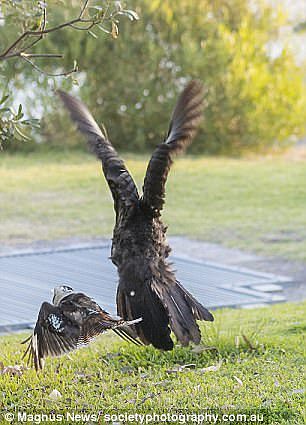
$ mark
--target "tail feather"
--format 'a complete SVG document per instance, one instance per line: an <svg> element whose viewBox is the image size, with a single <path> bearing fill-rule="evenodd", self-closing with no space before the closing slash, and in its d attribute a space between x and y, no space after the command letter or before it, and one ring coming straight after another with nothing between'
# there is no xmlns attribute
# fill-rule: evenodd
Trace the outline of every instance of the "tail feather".
<svg viewBox="0 0 306 425"><path fill-rule="evenodd" d="M137 339L137 334L133 329L133 325L134 325L141 322L143 318L139 318L137 319L128 321L124 320L121 320L117 322L117 326L116 324L112 329L116 334L126 341L134 343L136 345L142 345L140 341L138 340Z"/></svg>
<svg viewBox="0 0 306 425"><path fill-rule="evenodd" d="M142 343L137 338L137 333L132 330L131 327L126 326L128 327L121 326L123 327L113 329L114 332L125 341L130 342L136 345L142 345Z"/></svg>
<svg viewBox="0 0 306 425"><path fill-rule="evenodd" d="M151 343L154 347L165 350L171 350L173 347L173 342L170 336L171 331L169 327L169 319L166 310L157 296L151 289L148 284L145 283L138 296L137 292L135 296L131 296L129 291L126 290L123 285L119 285L117 293L117 302L118 314L126 319L142 316L142 321L134 325L138 336L142 342L146 345Z"/></svg>
<svg viewBox="0 0 306 425"><path fill-rule="evenodd" d="M181 282L176 281L175 289L181 293L190 306L192 310L193 315L196 320L213 321L214 321L214 316L200 303L179 283Z"/></svg>
<svg viewBox="0 0 306 425"><path fill-rule="evenodd" d="M144 344L152 344L154 347L166 350L170 350L174 347L170 335L172 330L180 343L185 347L191 342L199 345L201 338L201 333L196 321L199 320L214 321L213 315L204 307L186 290L176 281L169 282L168 284L161 284L157 280L152 282L144 284L138 296L130 296L128 292L123 285L119 285L117 296L118 315L130 319L134 317L141 316L143 319L140 323L136 324L135 329L139 337Z"/></svg>
<svg viewBox="0 0 306 425"><path fill-rule="evenodd" d="M160 285L157 283L153 283L153 289L158 295L168 313L170 326L177 338L183 346L185 346L192 342L199 345L201 338L201 333L196 321L197 320L213 321L214 319L211 313L197 301L195 299L191 294L176 281L166 285Z"/></svg>

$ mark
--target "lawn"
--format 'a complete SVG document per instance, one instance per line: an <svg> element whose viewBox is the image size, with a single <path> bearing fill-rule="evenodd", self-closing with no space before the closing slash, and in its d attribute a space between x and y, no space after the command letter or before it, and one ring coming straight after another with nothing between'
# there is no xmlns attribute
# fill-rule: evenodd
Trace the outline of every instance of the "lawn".
<svg viewBox="0 0 306 425"><path fill-rule="evenodd" d="M215 310L215 322L201 325L203 336L202 346L184 348L176 346L172 352L161 352L149 347L137 347L122 341L115 335L102 335L89 347L58 359L47 359L45 371L37 375L33 369L20 369L19 374L13 375L13 369L3 369L9 365L23 365L21 358L23 347L20 343L25 334L0 337L0 414L17 410L31 414L73 412L77 413L88 412L102 415L121 412L150 414L171 412L198 413L207 409L211 413L220 415L218 423L222 423L221 414L264 415L255 423L272 424L303 424L304 393L305 383L303 377L304 361L305 303L297 304L285 304L254 310ZM60 392L54 400L54 390ZM85 421L81 423L94 423L94 421ZM242 423L237 420L230 423Z"/></svg>
<svg viewBox="0 0 306 425"><path fill-rule="evenodd" d="M275 255L306 261L306 161L288 157L245 159L237 159L194 157L178 158L170 175L167 187L167 200L163 217L169 226L169 235L184 235L203 240L219 243L231 247L237 247L262 254ZM0 204L1 212L0 233L2 242L6 244L28 243L34 240L50 240L74 237L85 238L111 236L114 217L110 195L101 174L99 164L90 155L75 152L67 153L56 152L43 154L17 154L13 156L4 153L0 154ZM136 155L127 155L127 164L140 187L145 170L147 157Z"/></svg>

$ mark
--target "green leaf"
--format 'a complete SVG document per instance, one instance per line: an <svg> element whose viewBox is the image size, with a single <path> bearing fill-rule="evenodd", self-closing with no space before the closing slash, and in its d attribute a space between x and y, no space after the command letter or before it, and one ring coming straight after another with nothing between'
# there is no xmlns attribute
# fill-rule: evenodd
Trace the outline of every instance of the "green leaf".
<svg viewBox="0 0 306 425"><path fill-rule="evenodd" d="M29 126L33 128L40 128L40 120L38 119L33 118L25 120L24 120L19 123L25 126Z"/></svg>
<svg viewBox="0 0 306 425"><path fill-rule="evenodd" d="M102 6L96 5L92 5L94 6L89 6L90 9L94 9L99 11L103 11L103 10Z"/></svg>
<svg viewBox="0 0 306 425"><path fill-rule="evenodd" d="M22 105L20 104L18 108L18 111L15 117L16 120L20 120L24 115L22 111Z"/></svg>
<svg viewBox="0 0 306 425"><path fill-rule="evenodd" d="M97 25L98 28L102 31L108 34L112 33L109 31L101 25Z"/></svg>
<svg viewBox="0 0 306 425"><path fill-rule="evenodd" d="M7 95L3 95L0 101L0 105L6 102L6 101L9 97L8 93Z"/></svg>
<svg viewBox="0 0 306 425"><path fill-rule="evenodd" d="M88 33L94 38L97 39L98 38L96 34L89 30L88 29Z"/></svg>
<svg viewBox="0 0 306 425"><path fill-rule="evenodd" d="M123 10L117 13L123 15L124 15L128 17L131 21L134 21L139 20L139 16L135 11L131 10Z"/></svg>
<svg viewBox="0 0 306 425"><path fill-rule="evenodd" d="M19 129L17 125L15 126L15 130L20 137L25 140L29 140L31 139L27 136Z"/></svg>

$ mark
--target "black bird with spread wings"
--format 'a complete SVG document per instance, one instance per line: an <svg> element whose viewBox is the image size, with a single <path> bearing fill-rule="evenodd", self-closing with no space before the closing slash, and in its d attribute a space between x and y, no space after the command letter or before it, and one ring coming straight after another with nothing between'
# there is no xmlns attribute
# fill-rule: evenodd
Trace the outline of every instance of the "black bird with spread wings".
<svg viewBox="0 0 306 425"><path fill-rule="evenodd" d="M141 321L141 318L131 321L126 321L118 318L114 318L101 308L94 300L83 293L75 291L67 285L63 285L55 288L54 287L52 304L45 302L41 305L36 324L32 335L22 343L29 343L24 355L25 358L28 354L28 362L34 364L36 370L43 369L44 363L46 357L57 357L74 350L87 345L96 337L107 330L111 329L124 339L139 345L142 345L135 337L134 332L128 327Z"/></svg>
<svg viewBox="0 0 306 425"><path fill-rule="evenodd" d="M144 344L150 344L159 349L170 350L174 347L170 334L172 330L182 345L187 345L191 342L199 344L201 336L196 320L214 321L212 314L195 299L176 279L174 272L167 260L171 249L166 240L166 228L160 218L165 198L165 185L172 162L173 155L182 151L191 143L202 116L203 102L203 87L199 81L194 80L190 82L180 96L173 112L167 137L155 150L148 165L143 187L143 195L139 196L136 186L124 163L120 158L109 140L105 131L101 130L84 104L70 95L58 90L58 93L80 131L87 136L90 149L102 163L103 171L113 196L116 219L113 234L111 257L112 261L117 267L119 275L119 285L117 291L117 314L126 320L133 320L142 316L142 321L134 326L138 336Z"/></svg>

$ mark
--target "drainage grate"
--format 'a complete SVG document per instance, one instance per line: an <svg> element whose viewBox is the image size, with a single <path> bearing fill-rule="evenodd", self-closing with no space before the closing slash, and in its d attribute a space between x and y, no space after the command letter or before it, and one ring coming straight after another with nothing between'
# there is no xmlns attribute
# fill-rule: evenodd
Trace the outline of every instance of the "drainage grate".
<svg viewBox="0 0 306 425"><path fill-rule="evenodd" d="M116 269L108 258L111 247L104 245L82 248L82 247L18 254L0 257L0 288L1 292L0 307L0 331L27 327L34 323L41 303L51 298L51 289L55 286L65 283L94 297L102 307L111 312L115 312L115 298L117 283L117 274ZM253 271L229 267L212 263L198 262L173 256L171 259L177 272L177 277L188 290L204 305L211 308L246 306L271 302L279 302L284 300L279 283L289 282L291 279L268 274L258 273Z"/></svg>

